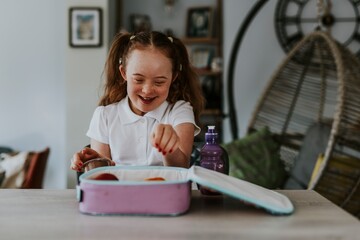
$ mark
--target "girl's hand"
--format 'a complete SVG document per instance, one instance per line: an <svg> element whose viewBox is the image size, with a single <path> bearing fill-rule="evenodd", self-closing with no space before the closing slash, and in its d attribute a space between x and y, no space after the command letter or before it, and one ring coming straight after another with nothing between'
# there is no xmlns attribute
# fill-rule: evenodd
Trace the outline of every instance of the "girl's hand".
<svg viewBox="0 0 360 240"><path fill-rule="evenodd" d="M152 145L160 151L165 157L165 155L173 153L174 151L178 149L180 143L180 139L174 128L171 125L167 124L158 124L155 128L152 137Z"/></svg>
<svg viewBox="0 0 360 240"><path fill-rule="evenodd" d="M74 154L71 163L71 169L78 171L82 171L83 164L87 161L92 159L101 157L99 153L96 151L90 148L85 148L81 150L81 151Z"/></svg>
<svg viewBox="0 0 360 240"><path fill-rule="evenodd" d="M160 124L155 127L153 132L151 141L153 146L158 149L158 151L162 153L164 157L164 166L168 166L181 167L188 168L190 163L190 158L192 150L194 138L194 134L195 128L192 123L183 123L173 127L172 125L164 124Z"/></svg>

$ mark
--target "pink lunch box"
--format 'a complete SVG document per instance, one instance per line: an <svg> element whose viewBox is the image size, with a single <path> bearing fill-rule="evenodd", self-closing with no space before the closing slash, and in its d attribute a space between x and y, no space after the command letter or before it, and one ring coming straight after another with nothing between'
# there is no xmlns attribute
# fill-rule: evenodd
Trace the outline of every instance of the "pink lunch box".
<svg viewBox="0 0 360 240"><path fill-rule="evenodd" d="M77 196L79 203L80 212L93 215L158 215L175 216L185 213L189 208L191 201L191 181L201 185L230 196L234 197L264 209L273 214L291 214L294 209L292 204L286 196L271 190L266 189L251 183L229 176L197 166L193 166L189 169L172 167L152 166L115 166L96 168L87 172L80 176L80 183L77 187ZM110 173L116 176L120 180L103 181L93 179L103 173ZM165 181L146 181L147 178L153 178L160 177L165 179Z"/></svg>

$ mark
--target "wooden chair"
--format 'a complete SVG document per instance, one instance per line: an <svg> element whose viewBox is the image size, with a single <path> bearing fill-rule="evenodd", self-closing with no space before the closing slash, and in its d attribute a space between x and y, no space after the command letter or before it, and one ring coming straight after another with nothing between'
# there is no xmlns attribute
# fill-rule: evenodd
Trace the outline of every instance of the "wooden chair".
<svg viewBox="0 0 360 240"><path fill-rule="evenodd" d="M39 189L43 188L43 181L45 173L46 167L47 162L50 151L49 146L42 151L38 152L33 152L29 153L29 160L27 166L25 166L26 168L25 174L24 181L21 188L26 189Z"/></svg>

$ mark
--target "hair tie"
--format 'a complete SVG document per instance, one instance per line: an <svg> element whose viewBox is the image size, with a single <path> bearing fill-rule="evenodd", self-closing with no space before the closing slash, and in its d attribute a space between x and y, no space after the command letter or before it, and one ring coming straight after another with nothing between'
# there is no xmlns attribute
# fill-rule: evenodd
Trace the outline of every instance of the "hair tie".
<svg viewBox="0 0 360 240"><path fill-rule="evenodd" d="M172 43L173 43L173 39L170 35L168 38L171 42Z"/></svg>
<svg viewBox="0 0 360 240"><path fill-rule="evenodd" d="M135 35L131 35L133 36L130 36L130 41L135 38Z"/></svg>

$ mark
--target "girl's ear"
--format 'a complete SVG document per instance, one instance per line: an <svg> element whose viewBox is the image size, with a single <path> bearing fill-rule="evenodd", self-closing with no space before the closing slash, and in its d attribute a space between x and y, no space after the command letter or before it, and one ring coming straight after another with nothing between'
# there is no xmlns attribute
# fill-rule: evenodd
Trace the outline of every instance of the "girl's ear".
<svg viewBox="0 0 360 240"><path fill-rule="evenodd" d="M122 64L119 66L119 70L123 79L126 81L127 81L126 76L126 72L124 67Z"/></svg>

